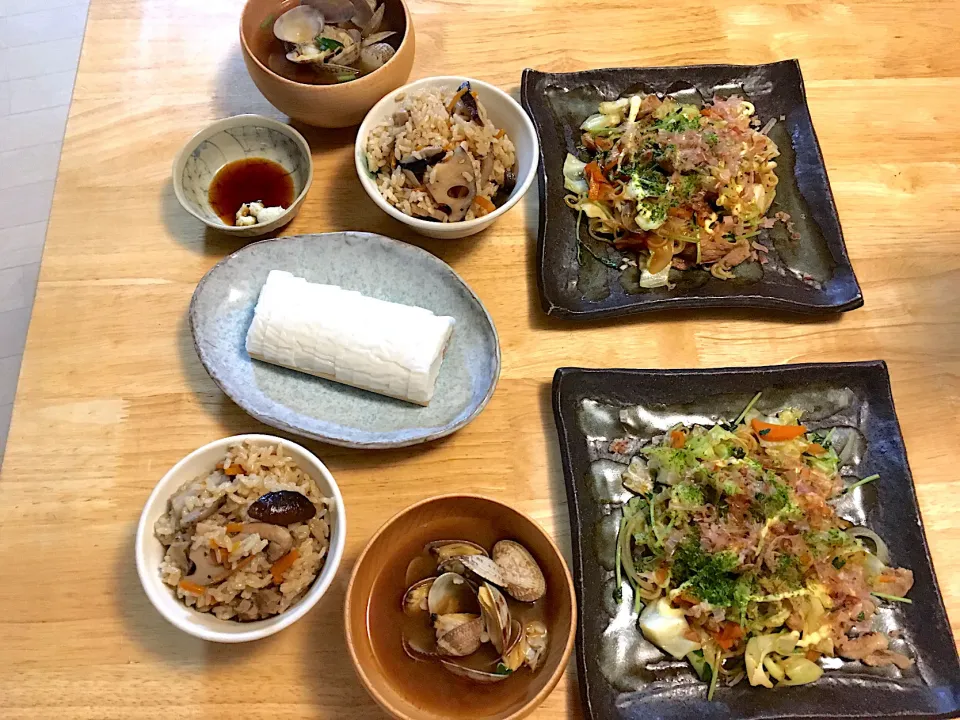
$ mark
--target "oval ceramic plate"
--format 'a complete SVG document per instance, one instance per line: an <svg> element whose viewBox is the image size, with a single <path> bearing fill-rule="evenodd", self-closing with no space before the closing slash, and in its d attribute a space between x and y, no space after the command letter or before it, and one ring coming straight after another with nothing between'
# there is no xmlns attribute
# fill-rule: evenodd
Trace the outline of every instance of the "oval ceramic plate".
<svg viewBox="0 0 960 720"><path fill-rule="evenodd" d="M420 248L372 233L343 232L278 238L251 244L221 261L204 276L193 295L189 313L195 347L203 365L220 388L245 411L265 424L303 436L346 447L383 448L407 446L446 436L465 426L484 408L495 388L500 368L499 341L493 322L479 299L449 266ZM270 270L286 270L309 281L336 285L384 300L423 307L435 313L455 317L456 325L443 362L434 398L426 408L251 359L244 346L259 293Z"/></svg>

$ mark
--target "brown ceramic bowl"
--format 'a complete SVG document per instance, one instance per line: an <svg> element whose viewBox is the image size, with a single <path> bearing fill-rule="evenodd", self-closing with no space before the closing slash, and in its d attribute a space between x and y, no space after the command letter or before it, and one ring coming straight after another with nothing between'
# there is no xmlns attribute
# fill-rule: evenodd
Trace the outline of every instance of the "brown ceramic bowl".
<svg viewBox="0 0 960 720"><path fill-rule="evenodd" d="M347 643L356 671L369 693L386 711L403 720L466 720L473 717L494 720L515 720L529 715L551 693L565 670L574 645L576 622L576 602L572 578L562 555L547 533L533 519L498 501L475 495L448 495L427 499L406 509L387 522L368 543L355 566L346 594L345 619ZM514 539L526 547L536 559L546 577L547 595L540 601L548 631L548 648L545 660L535 673L524 667L500 683L481 686L448 673L438 664L411 660L401 647L401 626L405 621L401 606L406 584L407 566L428 541L441 539L469 539L488 548L498 539Z"/></svg>
<svg viewBox="0 0 960 720"><path fill-rule="evenodd" d="M415 35L411 16L405 0L383 0L386 6L386 25L402 33L402 40L394 57L381 68L365 76L349 82L330 85L316 85L294 82L275 73L265 65L254 51L265 20L299 4L299 0L248 0L241 15L240 34L242 52L247 69L256 86L272 105L292 118L313 126L333 128L358 125L372 106L388 93L403 85L410 75L415 55Z"/></svg>

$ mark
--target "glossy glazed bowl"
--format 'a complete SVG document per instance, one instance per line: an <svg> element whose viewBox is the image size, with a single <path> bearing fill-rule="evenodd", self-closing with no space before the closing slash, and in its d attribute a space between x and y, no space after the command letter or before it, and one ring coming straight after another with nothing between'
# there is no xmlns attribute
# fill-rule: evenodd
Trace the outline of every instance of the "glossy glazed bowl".
<svg viewBox="0 0 960 720"><path fill-rule="evenodd" d="M476 495L457 494L426 499L400 512L379 529L358 559L347 590L344 613L348 649L359 678L375 701L393 716L405 720L457 720L478 715L491 720L516 720L532 713L552 691L565 670L574 645L576 622L576 602L572 578L560 551L543 528L526 515L496 500ZM547 593L543 599L548 633L548 651L542 666L534 673L525 668L500 683L478 686L451 675L438 665L430 683L415 691L407 678L421 663L406 657L401 649L379 639L389 618L381 615L381 598L399 607L403 597L407 565L429 540L447 539L456 526L470 525L478 520L492 528L497 539L513 539L524 545L536 559L546 577ZM444 694L451 696L448 703L443 700Z"/></svg>
<svg viewBox="0 0 960 720"><path fill-rule="evenodd" d="M383 0L387 7L387 19L393 21L391 29L403 24L403 37L394 57L382 67L370 74L345 83L329 85L312 85L291 81L273 72L257 57L252 48L252 39L262 31L261 25L268 19L297 4L288 0L247 0L241 16L240 27L241 50L248 71L254 83L267 100L283 113L308 125L329 128L349 127L359 124L365 115L380 99L406 82L412 69L415 53L415 35L412 18L405 0Z"/></svg>
<svg viewBox="0 0 960 720"><path fill-rule="evenodd" d="M343 502L339 489L332 475L318 458L301 446L278 437L256 434L229 437L212 442L190 453L166 473L153 490L143 509L138 526L135 543L136 566L141 583L150 601L162 616L179 629L200 639L224 643L239 643L260 639L276 633L300 619L323 597L335 576L343 553L346 535L346 521ZM278 444L316 483L323 495L332 499L330 545L326 560L313 584L302 598L284 612L271 618L252 622L222 620L210 613L200 612L187 606L177 598L172 588L161 581L160 565L165 553L164 547L154 535L154 524L167 509L168 500L178 488L186 482L210 471L224 458L228 447L245 441L261 444Z"/></svg>
<svg viewBox="0 0 960 720"><path fill-rule="evenodd" d="M409 84L385 97L371 109L359 129L355 146L355 165L363 188L371 198L384 212L425 236L442 239L458 239L476 234L487 228L519 202L534 181L539 160L539 141L533 124L521 106L503 90L482 81L456 76L436 76L422 79ZM405 214L385 200L377 187L375 177L368 170L365 151L368 136L376 126L392 117L397 105L397 99L414 92L437 88L453 93L464 81L468 81L487 111L490 119L496 126L504 130L515 145L518 169L516 187L507 201L493 212L480 218L460 222L442 223L415 218Z"/></svg>
<svg viewBox="0 0 960 720"><path fill-rule="evenodd" d="M289 126L271 118L251 114L230 117L214 122L193 136L179 152L174 162L172 180L176 197L185 210L211 228L238 237L253 238L268 234L288 224L299 212L313 179L313 163L309 144L301 134ZM294 200L284 213L271 222L247 226L226 225L211 207L209 196L210 186L218 171L226 164L247 158L265 158L281 165L289 174L293 183ZM253 202L259 198L248 198Z"/></svg>

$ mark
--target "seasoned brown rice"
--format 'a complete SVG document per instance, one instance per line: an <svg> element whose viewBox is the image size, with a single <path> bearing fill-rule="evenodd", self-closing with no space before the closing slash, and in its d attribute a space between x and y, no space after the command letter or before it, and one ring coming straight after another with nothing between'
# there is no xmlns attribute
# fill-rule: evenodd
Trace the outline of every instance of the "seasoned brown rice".
<svg viewBox="0 0 960 720"><path fill-rule="evenodd" d="M163 582L174 588L177 596L188 606L226 620L253 621L281 613L300 600L318 576L329 550L331 500L323 496L313 479L277 446L245 443L230 448L222 462L213 471L185 483L170 499L167 512L155 523L155 534L167 551L159 569ZM303 494L316 507L317 513L313 519L284 526L253 522L246 512L265 493L284 490ZM197 584L188 579L199 572L195 559L216 570L217 582Z"/></svg>
<svg viewBox="0 0 960 720"><path fill-rule="evenodd" d="M429 190L430 183L436 176L438 166L451 158L456 147L460 146L469 154L473 167L473 179L476 196L463 220L470 220L491 213L498 190L511 188L509 174L515 173L516 153L512 140L489 119L486 109L473 92L482 125L448 110L457 98L454 92L435 89L425 89L409 93L400 93L394 99L396 103L389 119L374 127L367 139L365 152L369 171L374 174L378 190L389 203L407 215L449 222L451 218L443 203L439 203ZM446 152L439 162L428 167L421 182L401 167L401 159L417 157L420 151L430 147L441 148Z"/></svg>

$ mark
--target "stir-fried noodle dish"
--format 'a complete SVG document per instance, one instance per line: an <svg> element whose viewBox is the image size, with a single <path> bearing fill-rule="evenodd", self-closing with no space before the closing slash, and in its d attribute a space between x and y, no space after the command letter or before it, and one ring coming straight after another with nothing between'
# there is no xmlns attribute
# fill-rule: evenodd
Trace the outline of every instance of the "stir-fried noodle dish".
<svg viewBox="0 0 960 720"><path fill-rule="evenodd" d="M732 685L745 679L754 686L797 685L816 681L823 673L821 657L843 657L876 666L893 664L905 670L913 661L890 647L891 636L877 630L873 619L882 602L910 603L906 596L913 584L912 571L892 566L885 542L868 528L854 526L837 515L833 504L845 494L877 479L877 475L850 482L840 475L841 458L833 444L835 431L813 432L801 424L800 412L788 408L769 418L752 410L759 394L735 422L712 425L679 425L638 449L621 481L633 496L625 506L617 543L617 593L622 595L629 583L643 636L676 658L687 658L713 695L718 684ZM611 452L623 452L635 439L625 438L612 441Z"/></svg>
<svg viewBox="0 0 960 720"><path fill-rule="evenodd" d="M708 268L714 277L730 280L733 268L750 259L766 262L767 247L758 241L762 229L772 227L777 220L790 221L786 213L767 218L777 190L776 159L780 152L768 134L776 119L771 119L761 128L753 104L739 96L717 97L700 107L650 93L599 103L598 112L582 122L580 157L568 153L563 170L567 205L578 212L578 240L584 231L595 241L607 243L623 253L619 263L578 241L578 255L585 251L611 267L639 266L643 288L668 286L670 269Z"/></svg>

